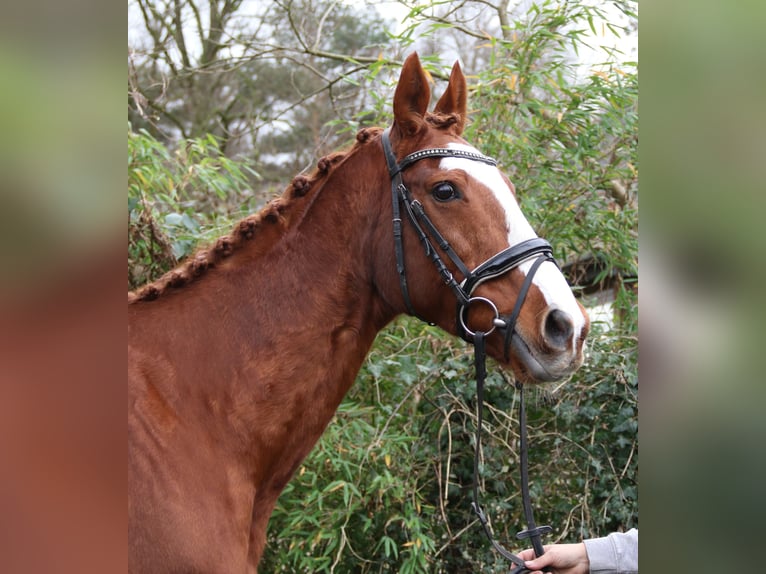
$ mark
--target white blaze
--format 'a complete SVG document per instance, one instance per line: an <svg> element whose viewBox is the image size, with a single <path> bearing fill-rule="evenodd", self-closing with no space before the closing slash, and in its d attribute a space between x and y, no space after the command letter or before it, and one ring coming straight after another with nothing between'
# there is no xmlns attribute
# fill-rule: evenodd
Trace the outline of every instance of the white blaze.
<svg viewBox="0 0 766 574"><path fill-rule="evenodd" d="M461 170L491 190L505 212L508 243L508 248L524 241L538 236L524 216L514 196L497 167L479 161L454 157L444 157L439 164L442 170ZM532 281L541 292L549 306L569 314L573 321L575 341L579 336L585 321L582 313L566 280L556 265L548 260L540 265ZM475 148L464 144L450 143L449 148L479 153ZM531 259L518 266L526 276L535 259Z"/></svg>

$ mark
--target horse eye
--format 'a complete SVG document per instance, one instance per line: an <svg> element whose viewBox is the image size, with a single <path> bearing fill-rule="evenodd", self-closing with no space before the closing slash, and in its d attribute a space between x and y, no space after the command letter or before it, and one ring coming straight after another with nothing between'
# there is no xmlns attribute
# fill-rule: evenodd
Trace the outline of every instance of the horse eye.
<svg viewBox="0 0 766 574"><path fill-rule="evenodd" d="M445 202L457 199L459 196L458 192L452 184L448 182L440 182L433 188L432 193L433 197L438 201Z"/></svg>

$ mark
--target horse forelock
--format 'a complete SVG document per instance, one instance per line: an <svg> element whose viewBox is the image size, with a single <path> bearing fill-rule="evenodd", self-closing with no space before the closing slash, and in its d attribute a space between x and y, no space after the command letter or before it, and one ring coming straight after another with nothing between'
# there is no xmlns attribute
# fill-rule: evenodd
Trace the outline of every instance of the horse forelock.
<svg viewBox="0 0 766 574"><path fill-rule="evenodd" d="M252 240L259 238L257 249L263 254L276 244L300 213L308 204L309 199L322 185L327 178L344 159L383 131L379 128L363 128L357 133L355 145L347 151L334 152L319 159L315 170L308 175L296 175L281 196L272 200L257 213L248 216L237 222L230 233L217 239L214 243L200 250L157 279L133 291L128 293L128 304L155 300L165 293L188 285L231 256L242 251L244 247L253 245ZM265 233L270 230L278 233Z"/></svg>
<svg viewBox="0 0 766 574"><path fill-rule="evenodd" d="M455 113L446 113L448 114L432 112L426 114L425 119L428 123L437 128L442 129L447 129L454 125L458 124L460 117Z"/></svg>

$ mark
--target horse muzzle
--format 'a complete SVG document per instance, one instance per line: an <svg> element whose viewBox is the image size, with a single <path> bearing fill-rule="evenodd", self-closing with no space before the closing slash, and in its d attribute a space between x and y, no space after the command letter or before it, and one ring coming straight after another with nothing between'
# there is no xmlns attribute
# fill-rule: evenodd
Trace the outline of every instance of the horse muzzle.
<svg viewBox="0 0 766 574"><path fill-rule="evenodd" d="M518 379L522 382L550 382L560 380L570 375L580 367L583 361L582 347L555 351L541 350L530 344L518 333L516 332L511 335L509 348L504 349L504 357L514 371Z"/></svg>
<svg viewBox="0 0 766 574"><path fill-rule="evenodd" d="M459 334L471 343L476 334L472 327L487 338L487 352L499 362L514 371L518 381L531 383L556 381L567 377L580 367L583 361L583 345L589 329L589 324L584 310L579 306L586 319L584 325L576 325L576 318L554 306L548 308L540 314L541 319L531 326L527 323L525 329L518 321L523 301L518 299L512 313L502 315L490 298L475 296L458 316ZM467 323L466 315L469 308L471 316L470 327Z"/></svg>

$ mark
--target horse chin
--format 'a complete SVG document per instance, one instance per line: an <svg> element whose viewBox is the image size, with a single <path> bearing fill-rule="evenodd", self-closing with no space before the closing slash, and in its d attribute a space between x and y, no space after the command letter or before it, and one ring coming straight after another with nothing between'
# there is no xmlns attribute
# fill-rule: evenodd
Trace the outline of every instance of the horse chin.
<svg viewBox="0 0 766 574"><path fill-rule="evenodd" d="M537 383L558 381L569 373L559 373L551 372L535 355L521 336L516 333L514 333L511 339L511 366L517 379L522 383Z"/></svg>

